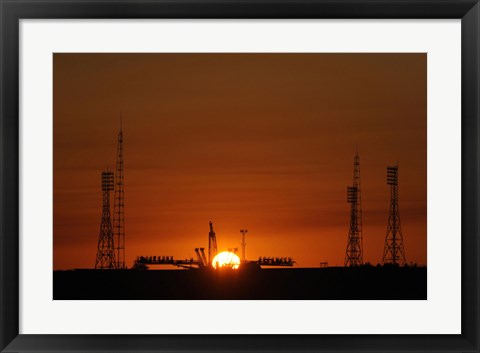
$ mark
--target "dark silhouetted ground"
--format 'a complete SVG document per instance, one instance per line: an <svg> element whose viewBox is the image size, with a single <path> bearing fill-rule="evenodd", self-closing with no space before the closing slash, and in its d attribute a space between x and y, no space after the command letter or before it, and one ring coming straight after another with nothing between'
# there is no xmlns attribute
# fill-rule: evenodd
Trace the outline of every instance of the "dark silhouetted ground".
<svg viewBox="0 0 480 353"><path fill-rule="evenodd" d="M328 268L302 268L247 270L226 270L222 271L202 270L90 270L53 271L53 300L81 300L88 299L110 300L114 299L125 300L196 299L262 299L266 300L297 299L352 300L356 299L385 300L396 299L423 300L427 299L427 269L423 267L407 267L403 268L387 267L365 267L353 268L332 267Z"/></svg>

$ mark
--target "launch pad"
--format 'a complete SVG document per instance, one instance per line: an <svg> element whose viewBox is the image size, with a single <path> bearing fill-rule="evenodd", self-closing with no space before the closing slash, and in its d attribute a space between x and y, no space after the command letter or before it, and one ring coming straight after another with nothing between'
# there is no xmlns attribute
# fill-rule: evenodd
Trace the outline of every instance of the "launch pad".
<svg viewBox="0 0 480 353"><path fill-rule="evenodd" d="M218 253L216 234L213 229L213 223L209 221L210 230L208 236L208 258L205 252L205 248L195 248L197 259L192 258L186 259L174 259L173 256L137 256L134 265L134 269L147 269L153 265L167 265L190 269L218 269L225 268L230 269L261 268L262 266L275 267L290 267L294 266L295 262L291 257L259 257L258 260L245 260L245 236L246 230L240 230L242 237L242 258L241 262L236 253L238 248L231 248L223 252ZM226 255L222 262L217 259L222 253Z"/></svg>
<svg viewBox="0 0 480 353"><path fill-rule="evenodd" d="M169 265L182 268L195 269L205 268L204 262L200 260L196 260L192 258L179 260L173 258L173 256L137 256L134 267L139 267L142 265L148 266L155 265ZM262 266L277 267L292 267L295 262L291 257L282 258L266 257L259 257L258 260L246 260L240 263L239 269L248 267L250 268L254 267L261 268Z"/></svg>

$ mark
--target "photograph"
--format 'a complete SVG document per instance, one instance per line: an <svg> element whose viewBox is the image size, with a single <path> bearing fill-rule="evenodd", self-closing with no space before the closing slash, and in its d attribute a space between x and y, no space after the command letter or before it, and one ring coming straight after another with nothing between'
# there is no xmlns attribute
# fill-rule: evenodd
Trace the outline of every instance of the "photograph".
<svg viewBox="0 0 480 353"><path fill-rule="evenodd" d="M427 53L57 53L53 55L53 300L427 300Z"/></svg>
<svg viewBox="0 0 480 353"><path fill-rule="evenodd" d="M27 352L272 352L464 352L479 353L479 268L480 0L378 1L356 0L297 0L241 1L234 0L162 1L111 0L93 4L91 0L0 0L0 82L0 155L0 227L0 353ZM232 323L225 325L219 319L228 313Z"/></svg>

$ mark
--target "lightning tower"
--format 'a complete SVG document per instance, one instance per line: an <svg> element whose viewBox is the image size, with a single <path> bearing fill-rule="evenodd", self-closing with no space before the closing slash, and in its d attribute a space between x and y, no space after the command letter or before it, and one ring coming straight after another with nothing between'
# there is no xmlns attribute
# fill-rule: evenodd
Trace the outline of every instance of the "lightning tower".
<svg viewBox="0 0 480 353"><path fill-rule="evenodd" d="M96 260L95 269L112 269L116 268L115 256L114 239L110 211L110 193L114 188L114 173L109 171L105 171L101 173L101 177L103 197L103 201L102 214Z"/></svg>
<svg viewBox="0 0 480 353"><path fill-rule="evenodd" d="M387 184L390 185L390 192L391 196L390 209L387 229L383 255L383 263L386 264L401 265L405 264L405 255L402 232L401 229L398 202L398 165L391 167L387 167Z"/></svg>
<svg viewBox="0 0 480 353"><path fill-rule="evenodd" d="M241 229L240 232L242 235L242 261L245 262L246 260L245 248L246 248L245 236L248 231L247 229Z"/></svg>
<svg viewBox="0 0 480 353"><path fill-rule="evenodd" d="M116 266L117 269L125 269L125 236L124 213L124 172L123 149L123 137L122 126L121 126L118 134L117 147L116 173L115 177L114 218L113 224L114 226L114 233L116 240L116 257L117 261Z"/></svg>
<svg viewBox="0 0 480 353"><path fill-rule="evenodd" d="M347 202L351 204L350 221L350 225L349 229L344 266L358 266L363 264L363 248L362 225L361 193L360 184L360 161L358 151L354 158L354 162L353 185L347 187Z"/></svg>
<svg viewBox="0 0 480 353"><path fill-rule="evenodd" d="M217 251L217 246L216 235L213 229L213 224L210 220L209 224L210 228L209 237L208 259L208 266L211 266L211 261L212 263L213 259L217 254L218 250Z"/></svg>

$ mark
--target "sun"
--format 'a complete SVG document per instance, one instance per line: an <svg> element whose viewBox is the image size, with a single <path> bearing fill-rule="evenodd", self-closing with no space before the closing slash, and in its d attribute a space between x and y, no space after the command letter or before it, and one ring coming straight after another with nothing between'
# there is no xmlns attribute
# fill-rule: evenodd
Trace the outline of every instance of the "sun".
<svg viewBox="0 0 480 353"><path fill-rule="evenodd" d="M225 268L238 269L240 264L240 259L235 253L227 251L225 251L217 254L214 258L212 262L212 264L213 268L217 269L218 268Z"/></svg>

